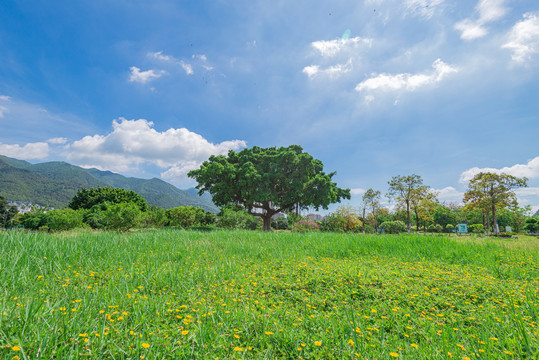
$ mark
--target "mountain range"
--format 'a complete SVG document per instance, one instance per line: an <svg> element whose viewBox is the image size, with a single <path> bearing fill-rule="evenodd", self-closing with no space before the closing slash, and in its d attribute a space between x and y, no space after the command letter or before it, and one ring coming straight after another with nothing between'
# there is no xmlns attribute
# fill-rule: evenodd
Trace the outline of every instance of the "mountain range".
<svg viewBox="0 0 539 360"><path fill-rule="evenodd" d="M218 208L212 203L210 195L206 193L202 196L198 196L198 190L194 188L186 190L182 190L158 178L146 179L127 177L108 171L102 171L94 168L86 169L63 162L50 162L34 164L24 161L0 155L0 193L5 199L13 201L23 201L55 208L64 208L80 188L103 187L112 187L135 191L147 200L148 204L162 207L166 209L179 206L196 206L201 207L208 211L217 212Z"/></svg>

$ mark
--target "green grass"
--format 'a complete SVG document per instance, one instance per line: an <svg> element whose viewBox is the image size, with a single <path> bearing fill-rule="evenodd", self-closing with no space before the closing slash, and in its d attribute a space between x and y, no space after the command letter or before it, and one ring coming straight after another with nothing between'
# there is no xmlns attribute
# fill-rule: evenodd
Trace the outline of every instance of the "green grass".
<svg viewBox="0 0 539 360"><path fill-rule="evenodd" d="M539 249L532 239L489 240L465 237L392 236L274 233L223 231L204 233L173 230L150 231L123 234L87 231L47 234L14 231L0 233L0 358L112 359L243 358L279 358L448 359L494 359L539 358L539 337L537 317L539 310Z"/></svg>

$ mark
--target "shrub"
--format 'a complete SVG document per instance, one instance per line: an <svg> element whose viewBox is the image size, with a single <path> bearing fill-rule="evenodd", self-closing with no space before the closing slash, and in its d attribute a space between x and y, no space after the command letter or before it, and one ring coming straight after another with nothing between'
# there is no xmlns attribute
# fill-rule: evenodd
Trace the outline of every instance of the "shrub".
<svg viewBox="0 0 539 360"><path fill-rule="evenodd" d="M365 233L370 234L371 234L375 233L375 229L373 225L369 224L365 224L364 229Z"/></svg>
<svg viewBox="0 0 539 360"><path fill-rule="evenodd" d="M450 233L455 229L455 225L451 224L447 224L445 227L445 231L448 233Z"/></svg>
<svg viewBox="0 0 539 360"><path fill-rule="evenodd" d="M273 219L272 218L271 227L277 230L285 230L289 229L289 226L287 218L283 216Z"/></svg>
<svg viewBox="0 0 539 360"><path fill-rule="evenodd" d="M476 234L480 234L484 233L484 225L482 224L473 224L471 225L470 226L470 231L471 231Z"/></svg>
<svg viewBox="0 0 539 360"><path fill-rule="evenodd" d="M311 220L304 219L297 222L297 223L293 225L292 230L294 232L302 232L319 231L320 227L316 222Z"/></svg>
<svg viewBox="0 0 539 360"><path fill-rule="evenodd" d="M534 233L538 231L539 229L539 221L533 217L526 220L526 225L525 223L524 229L530 232L530 233Z"/></svg>
<svg viewBox="0 0 539 360"><path fill-rule="evenodd" d="M260 224L260 220L255 217L256 216L251 215L244 210L235 211L227 208L223 210L222 215L217 217L217 227L221 228L236 229L241 229L254 230L258 228Z"/></svg>
<svg viewBox="0 0 539 360"><path fill-rule="evenodd" d="M329 232L341 232L345 231L345 224L346 220L335 213L330 213L332 214L327 215L325 219L321 221L319 225L319 229L322 231Z"/></svg>
<svg viewBox="0 0 539 360"><path fill-rule="evenodd" d="M85 211L78 210L65 209L61 210L55 210L45 213L45 224L50 231L61 231L84 227L83 216Z"/></svg>
<svg viewBox="0 0 539 360"><path fill-rule="evenodd" d="M396 221L387 221L383 222L379 227L384 228L385 232L391 234L397 234L406 230L406 226L405 223L399 220L394 220Z"/></svg>

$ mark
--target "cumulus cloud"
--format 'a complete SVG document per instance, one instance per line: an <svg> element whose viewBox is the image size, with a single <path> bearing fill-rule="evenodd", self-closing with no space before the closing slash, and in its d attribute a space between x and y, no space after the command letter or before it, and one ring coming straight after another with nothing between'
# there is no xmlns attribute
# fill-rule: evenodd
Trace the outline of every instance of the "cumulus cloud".
<svg viewBox="0 0 539 360"><path fill-rule="evenodd" d="M319 75L326 75L332 78L336 78L342 75L351 71L353 67L352 66L352 60L351 58L344 64L339 64L325 68L321 68L321 67L317 65L313 65L304 67L303 72L311 79Z"/></svg>
<svg viewBox="0 0 539 360"><path fill-rule="evenodd" d="M524 19L515 24L509 33L507 42L502 47L512 51L512 60L518 63L522 63L531 59L532 55L539 52L539 12L534 13L528 13L523 15Z"/></svg>
<svg viewBox="0 0 539 360"><path fill-rule="evenodd" d="M139 82L143 84L159 78L167 72L161 70L157 71L155 70L151 70L141 71L139 67L131 66L130 69L131 73L129 77L129 81L132 82Z"/></svg>
<svg viewBox="0 0 539 360"><path fill-rule="evenodd" d="M447 202L462 202L463 196L464 196L464 192L459 191L453 187L449 186L441 189L434 189L432 190L436 193L439 200Z"/></svg>
<svg viewBox="0 0 539 360"><path fill-rule="evenodd" d="M312 42L311 45L313 48L320 52L320 55L327 57L331 57L346 49L351 49L356 47L361 44L364 44L370 46L372 43L372 39L356 37L352 38L346 38L330 40L324 40Z"/></svg>
<svg viewBox="0 0 539 360"><path fill-rule="evenodd" d="M247 146L244 140L234 140L213 144L200 135L183 128L176 129L172 128L162 132L153 129L153 122L144 119L134 120L127 120L120 117L119 121L113 120L113 131L105 135L99 135L87 136L66 146L66 156L69 161L83 166L122 172L131 171L144 164L151 164L163 169L162 176L175 183L179 183L185 180L185 175L188 171L196 168L211 155L225 154L230 150L237 150Z"/></svg>
<svg viewBox="0 0 539 360"><path fill-rule="evenodd" d="M7 108L1 105L0 106L0 118L3 118L4 114L4 112L8 111L7 110Z"/></svg>
<svg viewBox="0 0 539 360"><path fill-rule="evenodd" d="M10 102L9 101L11 100L11 97L4 95L0 95L0 101Z"/></svg>
<svg viewBox="0 0 539 360"><path fill-rule="evenodd" d="M426 73L414 74L405 73L393 75L389 74L380 74L372 77L358 84L355 89L357 92L383 90L388 91L405 90L412 91L422 87L435 84L443 80L448 75L452 73L458 72L458 69L445 63L441 59L437 59L432 66L434 70Z"/></svg>
<svg viewBox="0 0 539 360"><path fill-rule="evenodd" d="M52 144L63 144L67 143L68 139L64 137L55 137L57 138L52 138L47 140L47 143Z"/></svg>
<svg viewBox="0 0 539 360"><path fill-rule="evenodd" d="M467 170L462 173L459 180L460 183L465 183L469 181L476 175L481 172L487 172L501 174L499 173L504 173L518 177L525 177L529 179L534 179L539 178L539 156L529 160L527 164L517 164L509 167L505 167L500 169L492 168L483 168L475 167Z"/></svg>
<svg viewBox="0 0 539 360"><path fill-rule="evenodd" d="M496 21L504 17L509 10L505 5L506 0L480 0L475 8L476 16L465 19L455 24L455 29L461 32L461 39L466 40L472 40L483 37L488 34L488 29L485 27L488 23Z"/></svg>
<svg viewBox="0 0 539 360"><path fill-rule="evenodd" d="M28 143L21 147L19 144L6 144L0 143L0 154L11 157L24 160L33 159L41 159L46 158L49 154L49 145L45 142L38 142L34 143Z"/></svg>

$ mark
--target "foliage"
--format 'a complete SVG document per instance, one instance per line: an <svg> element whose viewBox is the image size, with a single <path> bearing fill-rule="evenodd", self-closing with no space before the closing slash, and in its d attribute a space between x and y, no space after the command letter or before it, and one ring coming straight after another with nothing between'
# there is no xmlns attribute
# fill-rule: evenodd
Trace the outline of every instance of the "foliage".
<svg viewBox="0 0 539 360"><path fill-rule="evenodd" d="M447 224L445 227L445 232L450 233L454 230L455 230L455 225L451 224Z"/></svg>
<svg viewBox="0 0 539 360"><path fill-rule="evenodd" d="M134 203L125 203L113 204L106 202L95 205L85 213L84 222L93 228L99 229L121 231L126 231L137 226L144 221L144 217L138 206Z"/></svg>
<svg viewBox="0 0 539 360"><path fill-rule="evenodd" d="M280 230L285 230L289 229L289 225L288 220L286 217L282 216L275 219L272 219L271 225L273 229Z"/></svg>
<svg viewBox="0 0 539 360"><path fill-rule="evenodd" d="M217 217L217 227L221 228L232 229L237 229L254 230L258 228L259 224L259 220L244 210L235 211L231 209L224 209L222 215Z"/></svg>
<svg viewBox="0 0 539 360"><path fill-rule="evenodd" d="M376 231L373 225L369 224L365 224L363 229L366 234L374 234Z"/></svg>
<svg viewBox="0 0 539 360"><path fill-rule="evenodd" d="M346 220L335 213L329 213L321 222L320 220L319 226L320 230L326 232L344 232Z"/></svg>
<svg viewBox="0 0 539 360"><path fill-rule="evenodd" d="M391 234L398 234L406 230L406 224L403 222L399 220L395 220L393 221L389 221L383 222L379 227L384 228L385 232Z"/></svg>
<svg viewBox="0 0 539 360"><path fill-rule="evenodd" d="M378 224L376 216L377 211L380 207L381 195L380 191L370 188L363 194L362 199L364 208L369 210L368 217L371 225L376 229ZM367 221L364 218L363 221Z"/></svg>
<svg viewBox="0 0 539 360"><path fill-rule="evenodd" d="M515 194L513 190L515 188L527 186L527 178L518 178L508 174L503 173L501 174L480 172L470 180L467 191L464 196L464 202L472 208L477 208L486 213L492 212L492 223L496 225L496 211L504 209L511 205L516 206L517 202Z"/></svg>
<svg viewBox="0 0 539 360"><path fill-rule="evenodd" d="M389 185L388 196L396 200L398 204L405 206L407 217L407 224L408 232L410 232L410 209L422 199L428 192L429 187L424 185L422 179L419 175L414 174L406 176L394 176L388 183Z"/></svg>
<svg viewBox="0 0 539 360"><path fill-rule="evenodd" d="M142 211L146 211L147 207L146 200L134 191L121 189L121 188L99 187L87 189L83 188L79 189L76 195L73 197L68 206L69 207L75 210L80 209L90 209L94 206L103 203L117 204L124 203L133 203Z"/></svg>
<svg viewBox="0 0 539 360"><path fill-rule="evenodd" d="M11 219L12 219L17 215L18 211L16 206L9 206L8 207L7 202L0 194L0 227L5 227L3 228L10 226Z"/></svg>
<svg viewBox="0 0 539 360"><path fill-rule="evenodd" d="M213 213L204 211L204 209L198 207L186 206L178 207L166 210L166 225L171 226L180 227L185 229L194 226L199 226L214 225L215 221L215 216Z"/></svg>
<svg viewBox="0 0 539 360"><path fill-rule="evenodd" d="M319 231L320 230L320 226L316 222L311 220L304 219L299 221L293 225L292 230L294 232L299 232L301 233L306 232Z"/></svg>
<svg viewBox="0 0 539 360"><path fill-rule="evenodd" d="M347 232L359 232L363 224L359 219L361 215L352 207L350 206L340 205L333 214L338 220L339 223L342 227L342 231Z"/></svg>
<svg viewBox="0 0 539 360"><path fill-rule="evenodd" d="M526 223L524 229L531 233L535 233L539 231L539 220L533 217L526 219Z"/></svg>
<svg viewBox="0 0 539 360"><path fill-rule="evenodd" d="M483 224L473 224L469 226L470 230L471 231L476 234L483 234L485 230Z"/></svg>
<svg viewBox="0 0 539 360"><path fill-rule="evenodd" d="M79 228L83 228L84 226L83 220L84 210L61 209L63 210L53 210L48 212L44 214L45 224L50 231L62 231L74 229Z"/></svg>
<svg viewBox="0 0 539 360"><path fill-rule="evenodd" d="M311 206L317 209L321 207L326 209L330 203L339 202L342 198L350 199L350 189L339 189L332 180L335 173L326 174L323 170L323 165L321 161L314 158L297 145L286 147L279 147L264 148L256 147L245 149L237 153L231 150L227 155L210 156L209 160L204 162L198 170L189 171L188 176L195 179L198 183L197 187L201 194L205 191L210 192L214 203L219 206L230 204L238 204L245 208L250 214L261 217L264 222L263 230L270 230L271 217L280 212L292 211L299 204L303 207Z"/></svg>
<svg viewBox="0 0 539 360"><path fill-rule="evenodd" d="M161 227L165 225L167 221L165 209L154 205L149 205L147 211L143 214L142 219L146 227Z"/></svg>

